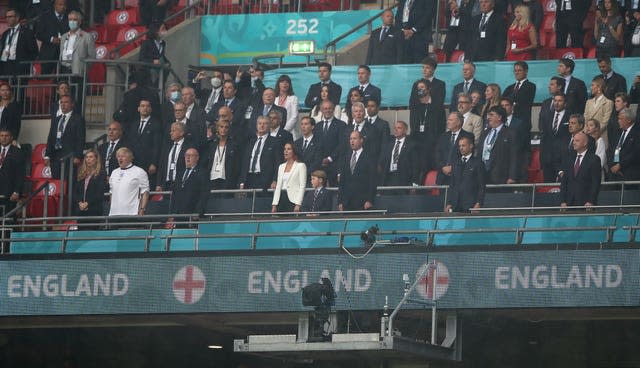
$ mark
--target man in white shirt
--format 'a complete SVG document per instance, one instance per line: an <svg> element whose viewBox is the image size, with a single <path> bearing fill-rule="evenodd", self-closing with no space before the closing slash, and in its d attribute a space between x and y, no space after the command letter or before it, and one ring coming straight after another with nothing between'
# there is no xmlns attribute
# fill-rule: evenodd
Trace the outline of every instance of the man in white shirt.
<svg viewBox="0 0 640 368"><path fill-rule="evenodd" d="M148 201L149 191L149 182L146 172L142 169L132 164L133 158L132 152L127 147L119 148L116 154L119 166L112 174L109 179L111 198L109 216L119 215L140 216L144 215Z"/></svg>

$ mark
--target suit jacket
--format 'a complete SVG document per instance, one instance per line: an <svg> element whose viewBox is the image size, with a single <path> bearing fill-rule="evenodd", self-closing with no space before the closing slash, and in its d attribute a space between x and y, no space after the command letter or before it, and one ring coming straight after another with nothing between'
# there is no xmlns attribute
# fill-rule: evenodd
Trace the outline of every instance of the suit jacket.
<svg viewBox="0 0 640 368"><path fill-rule="evenodd" d="M586 101L585 109L583 114L586 121L590 119L597 119L600 123L601 132L607 132L607 126L613 110L614 110L614 106L613 101L608 99L603 95L602 98L598 99L592 98ZM602 136L607 141L608 137L606 133Z"/></svg>
<svg viewBox="0 0 640 368"><path fill-rule="evenodd" d="M478 115L474 114L473 112L469 112L469 115L465 119L461 128L467 132L468 132L473 134L474 138L474 144L477 145L479 141L481 135L484 128L482 118Z"/></svg>
<svg viewBox="0 0 640 368"><path fill-rule="evenodd" d="M621 148L619 155L619 162L622 174L613 176L613 179L618 180L623 180L627 181L632 180L640 180L640 126L636 123L627 135ZM608 163L609 168L615 165L615 145L611 145L607 151ZM619 141L622 130L619 130L615 138L615 142Z"/></svg>
<svg viewBox="0 0 640 368"><path fill-rule="evenodd" d="M372 126L377 129L378 133L380 134L381 144L383 144L391 139L391 134L390 129L389 122L383 119L379 115L374 118L376 119L368 118Z"/></svg>
<svg viewBox="0 0 640 368"><path fill-rule="evenodd" d="M394 25L389 28L381 41L380 39L380 35L382 27L373 31L370 36L365 65L382 65L399 64L402 62L403 48L402 39L403 41L403 36L398 27Z"/></svg>
<svg viewBox="0 0 640 368"><path fill-rule="evenodd" d="M160 156L158 160L158 166L156 186L163 186L165 191L173 189L164 187L167 181L167 177L169 170L169 162L175 142L163 144ZM191 148L195 148L191 141L185 138L180 148L180 151L176 153L175 159L176 165L175 171L176 175L174 183L178 181L180 173L184 173L185 168L186 166L184 157L187 150Z"/></svg>
<svg viewBox="0 0 640 368"><path fill-rule="evenodd" d="M139 134L139 119L134 122L129 124L129 128L126 132L127 141L134 155L134 159L133 163L147 172L150 165L154 165L158 168L158 160L160 153L162 138L162 125L155 117L150 117L145 126L142 134Z"/></svg>
<svg viewBox="0 0 640 368"><path fill-rule="evenodd" d="M170 213L181 214L192 214L196 213L202 215L204 212L209 194L208 177L207 173L201 168L197 166L192 169L188 177L183 180L186 168L182 168L176 176L176 180L173 186L170 208ZM184 167L184 159L182 159L183 165Z"/></svg>
<svg viewBox="0 0 640 368"><path fill-rule="evenodd" d="M377 181L376 178L376 164L371 158L367 151L363 149L352 173L350 169L350 164L352 152L345 154L341 161L338 203L343 205L345 210L360 210L364 209L364 203L368 201L373 203L375 198Z"/></svg>
<svg viewBox="0 0 640 368"><path fill-rule="evenodd" d="M260 179L259 188L266 189L270 187L271 183L277 181L277 168L283 160L283 156L282 151L278 152L278 140L268 134L264 136L267 138L262 143L260 159ZM241 165L239 183L241 184L245 184L250 170L251 160L251 155L258 137L254 135L246 146Z"/></svg>
<svg viewBox="0 0 640 368"><path fill-rule="evenodd" d="M313 108L320 100L320 94L322 85L321 81L313 84L309 86L309 89L305 99L305 106L309 108ZM342 92L342 87L338 84L332 81L329 81L329 98L335 105L339 104Z"/></svg>
<svg viewBox="0 0 640 368"><path fill-rule="evenodd" d="M436 183L439 185L444 185L449 183L450 177L441 172L443 167L451 165L460 159L460 155L458 145L459 140L463 137L467 137L474 140L473 134L461 129L456 137L456 141L452 144L451 140L452 136L452 132L450 131L445 132L440 135L437 142L435 154L435 165L438 172Z"/></svg>
<svg viewBox="0 0 640 368"><path fill-rule="evenodd" d="M195 83L191 80L188 81L189 86L193 88L195 93L198 100L199 106L206 110L206 106L212 92L212 89L208 88L203 88L200 82ZM214 105L220 101L224 101L223 90L222 92L222 86L218 89L220 90L217 97L218 98L213 101L212 110ZM210 119L206 121L211 121Z"/></svg>
<svg viewBox="0 0 640 368"><path fill-rule="evenodd" d="M257 118L263 115L268 117L268 113L272 111L279 111L282 115L281 128L284 128L287 120L287 113L286 109L275 104L276 103L272 104L266 115L263 114L264 110L264 104L261 100L259 103L254 106L249 120L249 124L248 128L249 130L249 134L256 134L256 126ZM235 113L234 116L235 119Z"/></svg>
<svg viewBox="0 0 640 368"><path fill-rule="evenodd" d="M361 134L364 139L363 145L365 150L369 152L372 160L377 163L382 147L382 141L379 129L376 128L365 120L362 127ZM342 146L343 153L350 150L349 138L351 133L354 131L355 124L348 124L346 129L344 131L344 136L342 139L343 148Z"/></svg>
<svg viewBox="0 0 640 368"><path fill-rule="evenodd" d="M404 23L402 22L403 18L403 11L407 0L400 0L395 16L395 24L401 29L415 29L417 33L428 33L430 30L432 20L434 13L435 2L425 1L413 1L410 8L408 22Z"/></svg>
<svg viewBox="0 0 640 368"><path fill-rule="evenodd" d="M160 50L156 45L155 40L151 39L147 39L142 42L140 48L140 52L139 57L139 61L152 62L155 60L166 61L165 59L166 41L160 39Z"/></svg>
<svg viewBox="0 0 640 368"><path fill-rule="evenodd" d="M345 130L347 129L347 125L342 121L334 117L331 121L327 133L324 133L324 128L325 122L322 120L315 125L314 130L314 136L318 136L320 140L322 149L322 158L331 157L334 163L339 159L342 151L342 145L340 144Z"/></svg>
<svg viewBox="0 0 640 368"><path fill-rule="evenodd" d="M243 151L242 147L238 146L233 137L228 137L225 145L224 164L226 181L224 189L233 189L237 188L237 182L239 174ZM207 145L203 153L205 159L200 162L203 167L206 171L207 176L209 177L214 163L216 150L218 149L219 142L219 138L215 137L207 143Z"/></svg>
<svg viewBox="0 0 640 368"><path fill-rule="evenodd" d="M289 201L296 205L302 205L307 179L307 169L305 164L301 162L294 162L290 172L288 181L285 186L283 179L286 163L279 164L276 187L274 191L272 205L278 205L280 200L281 191L286 190Z"/></svg>
<svg viewBox="0 0 640 368"><path fill-rule="evenodd" d="M442 104L438 105L433 102L427 105L421 104L415 106L410 109L410 126L412 139L417 140L419 144L428 147L431 152L433 152L437 138L445 131L446 123L445 111ZM420 132L420 127L423 120L425 124L424 132ZM433 160L433 157L428 158Z"/></svg>
<svg viewBox="0 0 640 368"><path fill-rule="evenodd" d="M293 135L289 132L282 128L281 127L278 131L277 135L272 137L277 138L277 146L279 150L280 153L283 154L284 146L287 143L293 143Z"/></svg>
<svg viewBox="0 0 640 368"><path fill-rule="evenodd" d="M553 122L555 117L555 113L549 114L541 110L539 118L539 128L541 133L540 146L540 158L542 166L547 166L553 169L556 173L562 170L562 159L570 138L568 127L568 122L570 114L566 109L561 120L560 118L557 132L553 130Z"/></svg>
<svg viewBox="0 0 640 368"><path fill-rule="evenodd" d="M363 101L365 101L365 105L368 100L375 100L380 106L381 100L381 89L378 87L369 83L362 93L363 97ZM359 90L359 85L358 85L351 88L346 96L350 96L352 91L355 90Z"/></svg>
<svg viewBox="0 0 640 368"><path fill-rule="evenodd" d="M7 129L12 133L14 139L18 140L21 127L21 106L15 101L14 101L5 106L0 117L0 128Z"/></svg>
<svg viewBox="0 0 640 368"><path fill-rule="evenodd" d="M3 163L0 167L0 194L8 197L14 192L21 194L22 192L26 168L24 155L19 148L10 144Z"/></svg>
<svg viewBox="0 0 640 368"><path fill-rule="evenodd" d="M486 180L486 171L482 160L473 154L465 164L460 157L453 163L451 179L448 194L447 204L452 206L452 210L456 212L468 212L470 208L474 207L476 203L483 205Z"/></svg>
<svg viewBox="0 0 640 368"><path fill-rule="evenodd" d="M319 192L314 204L314 195L315 191L307 191L304 197L302 207L302 211L306 212L325 211L332 211L332 196L330 192L323 186L319 191Z"/></svg>
<svg viewBox="0 0 640 368"><path fill-rule="evenodd" d="M566 94L566 109L574 113L583 113L585 109L585 106L587 98L587 91L585 83L581 80L572 76L566 89L565 96Z"/></svg>
<svg viewBox="0 0 640 368"><path fill-rule="evenodd" d="M52 8L51 10L42 15L39 21L35 23L36 38L41 42L39 57L39 60L59 60L60 45L52 44L51 39L55 37L59 37L69 31L68 22L68 18L66 14L63 15L62 20L59 20ZM50 64L51 69L56 65Z"/></svg>
<svg viewBox="0 0 640 368"><path fill-rule="evenodd" d="M605 78L606 86L603 92L606 97L610 100L615 101L615 94L619 92L627 92L627 88L626 79L621 75L615 72L614 71L609 79Z"/></svg>
<svg viewBox="0 0 640 368"><path fill-rule="evenodd" d="M262 95L264 91L265 87L264 82L260 79L256 79L252 87L251 77L248 72L243 72L239 82L236 83L237 89L237 96L243 102L245 106L253 106L258 103L262 101Z"/></svg>
<svg viewBox="0 0 640 368"><path fill-rule="evenodd" d="M19 32L16 47L16 61L31 61L35 60L38 54L38 48L35 36L32 30L25 26L19 26ZM8 29L3 32L0 41L0 45L3 51L12 29ZM29 63L20 68L29 72L30 67Z"/></svg>
<svg viewBox="0 0 640 368"><path fill-rule="evenodd" d="M464 92L464 81L459 83L454 86L449 107L449 110L452 112L458 111L457 106L457 101L460 94ZM481 102L484 105L484 93L486 89L486 84L474 78L470 84L468 88L468 95L475 91L479 92L482 97Z"/></svg>
<svg viewBox="0 0 640 368"><path fill-rule="evenodd" d="M78 216L102 216L104 208L103 206L105 198L106 186L107 181L104 173L100 173L97 177L91 177L85 193L84 180L76 180L74 185L73 202L74 214ZM81 211L79 207L79 202L88 202L88 207L86 211Z"/></svg>
<svg viewBox="0 0 640 368"><path fill-rule="evenodd" d="M507 27L503 18L496 10L487 20L485 26L485 38L481 37L480 25L482 18L482 13L472 18L471 27L470 31L468 35L467 48L465 51L465 56L472 61L485 61L502 60L504 56L504 52L506 41L506 33Z"/></svg>
<svg viewBox="0 0 640 368"><path fill-rule="evenodd" d="M85 141L85 137L86 131L84 118L80 115L72 112L71 115L67 120L64 131L61 140L62 149L56 149L55 146L59 121L60 119L55 117L51 119L47 142L46 154L52 161L56 160L69 153L73 153L73 156L82 160Z"/></svg>
<svg viewBox="0 0 640 368"><path fill-rule="evenodd" d="M555 113L555 109L553 105L553 97L551 97L546 99L541 103L540 108L539 117L539 121L542 119L548 119L551 118L552 120Z"/></svg>
<svg viewBox="0 0 640 368"><path fill-rule="evenodd" d="M78 74L82 75L86 64L82 61L86 59L96 59L96 54L95 43L91 34L83 30L79 29L77 32L77 37L73 47L73 52L71 62L71 70L73 74ZM61 36L60 47L60 56L62 60L65 45L68 41L70 33L68 32Z"/></svg>
<svg viewBox="0 0 640 368"><path fill-rule="evenodd" d="M536 85L532 83L527 79L521 83L521 85L517 91L515 89L515 83L507 87L503 93L503 97L509 97L514 101L513 110L513 115L522 120L524 124L523 131L531 132L531 112L536 91Z"/></svg>
<svg viewBox="0 0 640 368"><path fill-rule="evenodd" d="M233 118L231 124L231 130L235 133L242 133L242 136L235 135L230 133L232 135L236 138L236 142L239 144L248 140L245 123L245 113L248 107L238 97L234 97L228 107L230 108L233 114ZM209 122L214 122L218 120L218 110L227 104L224 97L220 97L217 103L215 103L210 112L206 115L205 120ZM241 126L244 129L240 129Z"/></svg>
<svg viewBox="0 0 640 368"><path fill-rule="evenodd" d="M420 169L418 149L415 143L406 136L402 147L399 152L398 159L397 175L401 185L405 185L420 184ZM395 138L386 142L381 151L378 162L378 172L380 175L379 185L390 185L388 180L391 173L390 170L393 153L397 140Z"/></svg>
<svg viewBox="0 0 640 368"><path fill-rule="evenodd" d="M446 92L446 87L445 82L434 77L431 82L430 93L432 104L444 107L445 98ZM417 95L417 88L418 80L412 86L411 94L409 102L410 106L419 103L419 98Z"/></svg>
<svg viewBox="0 0 640 368"><path fill-rule="evenodd" d="M490 154L489 165L485 164L488 175L487 182L493 184L505 184L508 179L518 180L519 174L518 170L520 163L519 158L520 154L516 140L515 131L504 125L503 125L495 141ZM492 131L491 127L484 131L476 148L476 156L481 159L486 138Z"/></svg>
<svg viewBox="0 0 640 368"><path fill-rule="evenodd" d="M323 150L322 143L320 137L314 134L311 140L308 144L306 149L307 150L303 149L304 143L304 136L295 141L294 144L296 151L300 153L299 158L300 161L305 163L307 170L307 182L310 182L311 173L316 170L321 169L321 164L324 157L322 156Z"/></svg>
<svg viewBox="0 0 640 368"><path fill-rule="evenodd" d="M113 119L121 123L126 132L128 128L126 124L134 121L139 116L138 109L140 101L144 99L150 101L152 109L151 115L155 118L161 119L164 114L160 104L157 92L151 88L139 85L134 88L130 89L124 93L123 99L117 111L113 115ZM171 123L175 121L173 113L173 105L169 102L171 105Z"/></svg>
<svg viewBox="0 0 640 368"><path fill-rule="evenodd" d="M560 193L561 203L565 203L570 206L582 206L588 202L596 205L601 181L601 172L600 159L592 152L587 150L583 157L577 173L574 172L575 159L573 163L568 161L563 169L564 173L561 183Z"/></svg>
<svg viewBox="0 0 640 368"><path fill-rule="evenodd" d="M111 143L109 140L102 144L98 147L98 151L101 157L103 169L108 177L115 169L119 167L118 162L116 157L116 153L119 148L125 147L129 147L129 146L124 137L121 137L117 144L115 144L110 157L106 157Z"/></svg>
<svg viewBox="0 0 640 368"><path fill-rule="evenodd" d="M207 133L206 124L203 120L195 119L197 120L190 119L186 119L186 127L185 136L191 143L194 147L200 149L207 141ZM192 116L197 115L198 114L192 114ZM199 109L198 111L204 111Z"/></svg>

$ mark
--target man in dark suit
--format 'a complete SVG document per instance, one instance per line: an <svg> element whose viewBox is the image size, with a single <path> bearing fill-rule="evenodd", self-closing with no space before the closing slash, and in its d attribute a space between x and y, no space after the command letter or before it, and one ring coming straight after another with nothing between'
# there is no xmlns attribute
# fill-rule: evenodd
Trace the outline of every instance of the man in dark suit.
<svg viewBox="0 0 640 368"><path fill-rule="evenodd" d="M403 51L403 41L404 35L398 27L393 24L394 16L392 10L385 10L381 17L383 23L382 27L373 31L370 36L367 54L364 64L371 65L385 65L398 64L402 63Z"/></svg>
<svg viewBox="0 0 640 368"><path fill-rule="evenodd" d="M608 162L610 173L610 180L619 181L617 180L632 181L640 180L640 126L634 123L636 117L633 111L629 108L624 108L618 114L618 121L620 128L617 137L617 145L609 145L608 156Z"/></svg>
<svg viewBox="0 0 640 368"><path fill-rule="evenodd" d="M351 95L351 91L355 90L359 90L361 93L363 102L370 100L375 100L379 105L381 101L381 90L376 86L370 83L371 69L366 65L360 65L358 68L357 74L359 85L353 87L349 90L348 95L349 96Z"/></svg>
<svg viewBox="0 0 640 368"><path fill-rule="evenodd" d="M627 93L627 88L626 79L621 75L612 70L611 61L610 56L605 56L597 59L599 69L601 73L606 85L603 93L605 97L613 101L615 100L615 96L617 92L622 92Z"/></svg>
<svg viewBox="0 0 640 368"><path fill-rule="evenodd" d="M360 102L355 102L351 108L352 110L353 122L347 126L343 140L341 144L344 144L344 151L348 151L350 143L350 134L352 131L356 131L360 132L364 142L363 145L364 149L368 152L372 160L377 163L382 146L382 141L379 130L373 127L365 118L365 109L364 104Z"/></svg>
<svg viewBox="0 0 640 368"><path fill-rule="evenodd" d="M475 74L476 68L474 63L470 61L465 61L462 68L463 81L454 86L449 108L451 112L457 111L458 96L462 93L469 95L475 91L479 92L482 97L486 89L486 84L476 79L475 78ZM484 99L483 97L480 103L484 105Z"/></svg>
<svg viewBox="0 0 640 368"><path fill-rule="evenodd" d="M367 151L363 149L363 137L359 131L354 131L350 133L350 151L341 160L339 179L338 210L343 211L347 211L368 210L372 208L376 192L376 163L372 160Z"/></svg>
<svg viewBox="0 0 640 368"><path fill-rule="evenodd" d="M109 124L107 134L107 141L98 147L98 151L102 160L102 166L104 169L106 177L109 177L112 171L119 167L116 155L117 150L122 147L128 147L128 145L123 137L123 129L121 123L114 121Z"/></svg>
<svg viewBox="0 0 640 368"><path fill-rule="evenodd" d="M553 103L554 109L552 113L546 113L541 109L539 119L539 128L541 133L540 148L540 159L545 182L557 182L558 173L561 171L563 152L565 151L569 141L569 136L568 125L570 114L565 107L565 98L564 94L560 93L553 97Z"/></svg>
<svg viewBox="0 0 640 368"><path fill-rule="evenodd" d="M52 177L58 179L60 178L60 159L69 154L73 156L73 165L76 166L80 164L83 158L83 152L85 141L86 128L84 118L79 114L73 113L74 102L71 96L62 96L60 104L62 115L58 118L52 118L48 135L46 152L45 157L45 164L51 167ZM65 177L68 174L69 166L67 163Z"/></svg>
<svg viewBox="0 0 640 368"><path fill-rule="evenodd" d="M259 116L269 116L270 111L278 111L282 116L281 124L284 129L284 125L287 120L287 114L286 109L275 104L275 91L271 88L265 88L263 92L261 101L254 105L252 111L251 116L249 120L250 134L255 133L256 121Z"/></svg>
<svg viewBox="0 0 640 368"><path fill-rule="evenodd" d="M446 86L443 80L435 78L434 74L437 67L437 60L430 57L428 57L422 60L423 79L430 81L430 95L432 100L432 104L444 107L444 104L446 92ZM419 80L413 83L409 104L412 105L416 103L419 99L416 93Z"/></svg>
<svg viewBox="0 0 640 368"><path fill-rule="evenodd" d="M167 144L163 144L161 153L158 160L159 164L158 169L158 174L156 182L156 191L168 190L172 190L174 184L178 178L178 173L184 172L185 163L182 159L189 148L194 148L193 144L186 138L186 128L183 123L177 122L172 124L170 133L171 143Z"/></svg>
<svg viewBox="0 0 640 368"><path fill-rule="evenodd" d="M276 138L270 136L269 131L269 121L267 117L261 116L257 118L256 127L256 135L252 137L246 147L241 166L239 184L239 189L262 189L275 188L277 176L278 166L283 160L283 151L277 152L277 148L278 142Z"/></svg>
<svg viewBox="0 0 640 368"><path fill-rule="evenodd" d="M486 181L486 171L482 160L473 154L474 150L474 141L472 136L464 136L458 140L459 153L458 157L453 163L451 181L449 188L445 212L469 212L469 208L480 208L483 204Z"/></svg>
<svg viewBox="0 0 640 368"><path fill-rule="evenodd" d="M400 28L404 41L404 55L403 62L409 64L419 63L427 54L428 45L431 40L431 29L433 18L435 14L436 2L425 0L421 1L409 0L401 0L398 5L397 12L395 18L395 24Z"/></svg>
<svg viewBox="0 0 640 368"><path fill-rule="evenodd" d="M158 160L160 152L163 132L161 122L156 118L151 115L152 111L152 106L149 100L144 99L139 102L138 111L139 119L136 119L130 123L128 129L125 129L125 137L134 156L133 161L134 164L147 172L150 183L155 183L155 177L158 166Z"/></svg>
<svg viewBox="0 0 640 368"><path fill-rule="evenodd" d="M149 73L136 73L129 76L129 89L125 93L121 104L118 109L113 115L113 119L123 124L125 131L129 128L126 124L136 120L136 113L142 100L146 100L150 102L151 106L151 110L154 117L161 118L161 109L157 91L149 86Z"/></svg>
<svg viewBox="0 0 640 368"><path fill-rule="evenodd" d="M514 64L514 74L516 82L506 88L503 94L503 97L509 97L513 102L513 113L515 117L520 119L524 123L523 132L527 132L527 137L531 130L531 112L536 91L536 85L527 80L528 68L528 64L524 61L519 61ZM531 147L529 143L527 147Z"/></svg>
<svg viewBox="0 0 640 368"><path fill-rule="evenodd" d="M200 105L205 109L205 113L209 114L215 104L222 100L224 100L222 84L224 78L223 74L220 70L214 69L211 77L208 81L211 88L204 88L202 85L203 81L206 77L206 73L204 71L200 71L193 80L189 80L189 86L193 88Z"/></svg>
<svg viewBox="0 0 640 368"><path fill-rule="evenodd" d="M327 175L327 185L336 185L336 177L338 169L338 165L340 158L343 153L343 147L340 143L344 133L347 128L346 123L334 117L334 104L330 101L324 101L321 106L321 111L324 118L314 126L314 135L318 136L322 145L322 169L326 171Z"/></svg>
<svg viewBox="0 0 640 368"><path fill-rule="evenodd" d="M18 75L30 75L30 63L21 64L21 62L35 60L38 54L38 48L33 31L29 28L20 24L21 16L19 12L13 9L7 9L6 14L8 29L4 31L0 39L0 44L2 47L2 53L0 57L1 75L12 75L14 78Z"/></svg>
<svg viewBox="0 0 640 368"><path fill-rule="evenodd" d="M326 175L324 171L320 170L316 170L311 173L311 183L314 190L306 192L303 200L302 207L302 212L331 211L332 209L332 195L326 188Z"/></svg>
<svg viewBox="0 0 640 368"><path fill-rule="evenodd" d="M601 169L600 158L596 156L594 152L588 149L588 136L583 132L579 132L574 136L573 143L573 147L576 152L576 157L574 162L570 162L563 168L564 174L561 182L560 195L561 207L574 206L588 206L596 205L601 181Z"/></svg>
<svg viewBox="0 0 640 368"><path fill-rule="evenodd" d="M555 114L554 97L559 94L563 94L563 99L565 98L564 93L565 80L562 78L557 76L553 76L550 80L548 87L550 97L546 99L541 103L539 117L539 121L542 119L549 119L549 117Z"/></svg>
<svg viewBox="0 0 640 368"><path fill-rule="evenodd" d="M194 89L190 87L184 87L181 92L181 101L186 105L186 111L185 115L187 119L187 137L195 147L200 148L206 141L207 132L206 131L206 114L202 107L198 106L196 103L196 98Z"/></svg>
<svg viewBox="0 0 640 368"><path fill-rule="evenodd" d="M468 36L467 47L465 51L465 57L472 61L487 61L502 60L505 53L506 35L507 27L501 14L494 11L495 0L479 0L481 13L472 19Z"/></svg>
<svg viewBox="0 0 640 368"><path fill-rule="evenodd" d="M441 185L449 185L454 163L460 159L460 153L458 147L459 140L464 137L470 137L474 140L474 135L462 129L464 118L460 112L451 112L447 119L447 131L442 133L438 139L435 152L435 168L438 172L436 180L436 184Z"/></svg>
<svg viewBox="0 0 640 368"><path fill-rule="evenodd" d="M518 150L518 156L520 161L519 166L519 174L518 181L525 182L528 180L528 170L531 159L531 145L530 128L528 129L524 121L516 116L514 112L514 102L508 97L502 97L500 101L500 106L507 112L507 118L505 125L514 131L515 139L514 145L516 143Z"/></svg>
<svg viewBox="0 0 640 368"><path fill-rule="evenodd" d="M170 83L165 90L165 98L160 108L160 113L156 114L159 118L162 125L163 131L169 131L170 124L174 122L174 104L180 101L181 97L180 95L182 87L181 83Z"/></svg>
<svg viewBox="0 0 640 368"><path fill-rule="evenodd" d="M309 179L308 185L309 184L314 171L321 169L322 161L322 144L319 137L313 133L316 122L312 117L306 116L300 120L300 129L302 136L294 142L295 147L297 152L299 152L299 160L305 163L307 170L307 176ZM326 182L326 173L323 172L323 186Z"/></svg>
<svg viewBox="0 0 640 368"><path fill-rule="evenodd" d="M476 149L476 155L481 158L485 166L487 173L487 182L493 184L511 184L516 183L518 176L519 154L514 131L510 128L505 126L507 115L506 111L500 106L494 106L489 111L487 117L489 124L481 136L479 145Z"/></svg>
<svg viewBox="0 0 640 368"><path fill-rule="evenodd" d="M276 145L279 152L283 155L284 145L287 143L293 143L293 138L292 134L283 128L282 115L280 111L275 109L273 109L269 112L268 116L270 123L270 135L278 141Z"/></svg>
<svg viewBox="0 0 640 368"><path fill-rule="evenodd" d="M460 60L451 60L454 51L458 46L458 49L463 51L466 49L467 35L472 18L472 12L475 1L459 1L449 1L445 6L447 30L443 46L442 47L446 57L446 61L455 62Z"/></svg>
<svg viewBox="0 0 640 368"><path fill-rule="evenodd" d="M339 104L342 91L342 87L338 84L332 81L331 80L331 74L332 68L331 64L324 62L320 62L318 65L318 73L320 82L310 85L305 100L305 107L312 108L317 105L320 100L321 87L324 85L328 85L329 89L329 99L335 105Z"/></svg>
<svg viewBox="0 0 640 368"><path fill-rule="evenodd" d="M237 97L247 106L253 106L260 102L265 87L264 82L264 71L258 67L250 66L247 71L243 71L241 67L237 69L235 81L237 86Z"/></svg>
<svg viewBox="0 0 640 368"><path fill-rule="evenodd" d="M379 185L390 186L401 186L420 185L419 158L417 148L414 141L407 139L408 125L403 121L399 121L394 124L394 140L388 140L382 149L378 162L378 172L380 175Z"/></svg>
<svg viewBox="0 0 640 368"><path fill-rule="evenodd" d="M584 113L587 96L587 90L584 81L572 76L575 67L575 63L572 59L564 58L559 60L557 71L560 76L565 79L565 84L564 93L566 97L566 108L572 113Z"/></svg>
<svg viewBox="0 0 640 368"><path fill-rule="evenodd" d="M247 106L236 96L237 90L235 82L231 80L225 80L223 83L223 98L218 100L218 102L214 104L212 108L206 117L206 121L211 122L216 122L219 118L219 111L221 107L227 107L232 111L231 130L231 134L233 137L233 131L241 127L245 127L245 113L247 110ZM237 143L241 144L245 142L245 137L242 137L242 141L238 140ZM239 140L240 137L235 137Z"/></svg>
<svg viewBox="0 0 640 368"><path fill-rule="evenodd" d="M59 59L60 45L60 40L61 36L69 31L66 0L55 0L53 9L44 13L38 22L35 23L36 37L41 43L38 59L42 61L55 61ZM56 62L51 63L42 63L41 68L42 74L52 74L56 69Z"/></svg>
<svg viewBox="0 0 640 368"><path fill-rule="evenodd" d="M177 102L174 106L174 122L179 122L184 124L186 130L185 133L185 138L195 147L199 149L207 142L207 130L203 121L195 120L190 120L186 115L188 110L186 106L183 102ZM165 142L169 142L166 139L171 130L163 132L165 136L163 140Z"/></svg>
<svg viewBox="0 0 640 368"><path fill-rule="evenodd" d="M0 211L3 215L14 209L22 192L25 173L25 159L20 149L12 145L13 137L11 131L5 128L0 128L0 195L5 196L0 201L0 205L5 206Z"/></svg>
<svg viewBox="0 0 640 368"><path fill-rule="evenodd" d="M591 3L587 1L577 0L555 0L556 4L556 21L555 25L556 35L556 48L563 48L568 47L577 48L583 48L583 32L582 25ZM571 43L568 44L567 36L571 36Z"/></svg>
<svg viewBox="0 0 640 368"><path fill-rule="evenodd" d="M198 166L199 156L198 150L194 148L190 148L185 151L184 158L184 170L178 173L176 181L173 187L170 208L170 214L195 214L202 215L205 209L208 196L208 179L205 171Z"/></svg>
<svg viewBox="0 0 640 368"><path fill-rule="evenodd" d="M365 102L366 112L366 122L375 128L378 132L380 138L381 144L383 144L391 139L390 127L389 122L383 119L378 115L379 111L379 103L374 100L369 100Z"/></svg>

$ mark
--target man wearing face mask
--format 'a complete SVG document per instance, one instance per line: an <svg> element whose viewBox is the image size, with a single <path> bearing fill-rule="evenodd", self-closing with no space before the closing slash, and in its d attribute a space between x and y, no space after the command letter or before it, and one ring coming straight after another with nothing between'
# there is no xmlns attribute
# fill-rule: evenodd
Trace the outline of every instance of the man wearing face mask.
<svg viewBox="0 0 640 368"><path fill-rule="evenodd" d="M224 98L223 96L222 85L223 75L220 70L212 70L212 76L209 81L210 81L211 88L204 88L202 85L206 77L205 71L200 71L196 76L189 84L194 90L200 106L204 107L205 112L209 114L217 102Z"/></svg>
<svg viewBox="0 0 640 368"><path fill-rule="evenodd" d="M87 59L96 59L96 54L95 43L93 38L90 33L84 31L80 28L82 23L82 14L76 11L71 11L68 16L69 31L63 35L60 40L60 73L65 74L73 74L78 75L71 80L77 82L80 87L83 83L83 77L85 69L88 65L83 61ZM77 94L78 98L77 103L82 107L82 94Z"/></svg>
<svg viewBox="0 0 640 368"><path fill-rule="evenodd" d="M182 85L179 83L171 83L166 87L165 92L165 98L161 108L162 130L163 132L168 131L170 124L174 122L174 107L175 103L181 100L181 93Z"/></svg>

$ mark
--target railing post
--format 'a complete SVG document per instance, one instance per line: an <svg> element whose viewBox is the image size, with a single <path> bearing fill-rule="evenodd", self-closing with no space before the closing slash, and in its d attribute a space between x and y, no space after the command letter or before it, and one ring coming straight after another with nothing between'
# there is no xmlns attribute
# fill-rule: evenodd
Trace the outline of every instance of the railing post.
<svg viewBox="0 0 640 368"><path fill-rule="evenodd" d="M68 216L71 216L72 203L73 183L74 182L73 177L74 169L73 171L74 163L73 164L74 159L73 154L69 159L68 181L66 186L67 190L67 212ZM62 203L62 198L61 201Z"/></svg>
<svg viewBox="0 0 640 368"><path fill-rule="evenodd" d="M58 207L58 216L63 216L64 194L64 190L66 187L65 183L66 165L65 160L67 159L62 159L60 163L61 167L60 172L60 181L59 194L60 192Z"/></svg>

